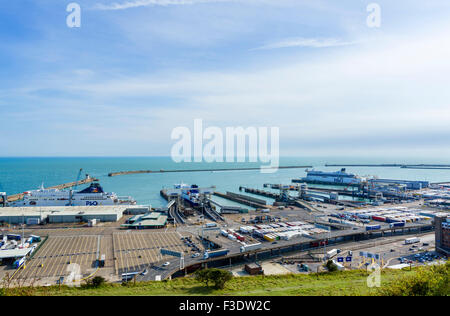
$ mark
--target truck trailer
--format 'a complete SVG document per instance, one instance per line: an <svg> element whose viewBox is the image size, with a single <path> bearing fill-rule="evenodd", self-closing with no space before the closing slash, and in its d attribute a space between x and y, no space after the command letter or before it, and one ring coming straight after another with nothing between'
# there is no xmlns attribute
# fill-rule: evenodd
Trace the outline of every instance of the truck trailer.
<svg viewBox="0 0 450 316"><path fill-rule="evenodd" d="M254 244L250 244L248 245L246 244L242 246L241 245L240 252L242 252L240 253L249 251L259 249L263 246L262 245L261 243L255 243Z"/></svg>
<svg viewBox="0 0 450 316"><path fill-rule="evenodd" d="M230 249L219 249L221 250L209 251L205 251L204 256L203 254L203 259L207 259L217 257L224 256L228 254L229 250Z"/></svg>
<svg viewBox="0 0 450 316"><path fill-rule="evenodd" d="M420 242L420 239L417 237L413 237L411 238L405 239L405 244L411 244Z"/></svg>

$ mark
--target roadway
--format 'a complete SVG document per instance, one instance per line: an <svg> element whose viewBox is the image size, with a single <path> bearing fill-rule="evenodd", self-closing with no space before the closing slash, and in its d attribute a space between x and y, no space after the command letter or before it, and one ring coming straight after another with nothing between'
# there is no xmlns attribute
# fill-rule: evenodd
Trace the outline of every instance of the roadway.
<svg viewBox="0 0 450 316"><path fill-rule="evenodd" d="M372 235L375 233L379 234L381 232L386 233L393 230L387 226L378 231L370 232L366 232L364 228L356 228L344 230L334 231L314 235L312 238L304 237L297 238L290 240L281 240L271 243L263 241L264 248L244 253L254 255L260 253L267 252L276 253L294 246L309 246L311 242L319 242L325 240L336 240L340 238L360 235L368 237L365 241L370 240L372 241L381 237L376 237ZM165 267L161 266L164 262L159 262L147 267L148 273L145 275L139 275L137 278L138 281L146 281L155 280L158 275L163 279L167 278L179 270L180 258L175 258L168 261L170 264ZM242 256L239 243L230 241L225 244L225 248L230 250L229 254L225 257L213 258L205 260L201 256L196 258L185 257L184 267L187 267L196 264L203 264L217 260ZM431 226L431 223L425 223L423 224L408 225L403 229L417 229L421 227ZM401 229L396 229L398 234L391 237L402 239L405 234L398 233ZM324 251L334 246L331 244L323 247ZM322 247L312 248L313 249L322 249Z"/></svg>

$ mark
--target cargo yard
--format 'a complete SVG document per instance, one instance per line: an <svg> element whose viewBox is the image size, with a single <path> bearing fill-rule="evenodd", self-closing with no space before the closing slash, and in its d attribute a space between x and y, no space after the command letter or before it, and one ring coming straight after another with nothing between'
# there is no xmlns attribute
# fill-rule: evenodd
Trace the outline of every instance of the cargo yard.
<svg viewBox="0 0 450 316"><path fill-rule="evenodd" d="M154 280L183 276L203 267L219 267L227 269L238 275L248 274L301 273L323 271L324 261L331 260L341 269L365 269L367 265L376 263L383 268L395 268L433 263L445 260L435 243L435 217L443 218L445 224L448 220L449 185L445 184L431 184L427 182L385 179L361 179L342 170L334 173L313 172L306 178L294 179L292 184L264 184L264 190L238 186L239 192L218 192L214 186L204 187L182 184L160 190L160 194L168 203L162 208L132 204L93 206L48 206L0 207L0 218L2 233L0 277L12 284L71 284L91 278L97 274L112 282ZM334 179L347 179L340 184ZM233 206L227 205L227 201L233 201ZM326 181L332 181L327 188Z"/></svg>

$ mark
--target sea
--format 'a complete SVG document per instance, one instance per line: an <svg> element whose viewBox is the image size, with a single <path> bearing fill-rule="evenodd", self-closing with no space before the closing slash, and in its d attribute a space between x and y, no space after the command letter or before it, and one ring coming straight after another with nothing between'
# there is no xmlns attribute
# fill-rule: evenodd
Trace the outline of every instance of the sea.
<svg viewBox="0 0 450 316"><path fill-rule="evenodd" d="M75 181L80 168L83 169L81 179L86 174L99 179L101 185L106 192L114 192L120 196L132 196L140 205L150 205L154 207L162 207L166 205L166 201L160 196L160 190L164 188L171 188L177 183L196 184L200 187L208 187L215 186L217 191L226 193L227 191L239 193L239 186L263 189L264 183L279 184L290 184L292 179L306 176L305 168L291 169L279 169L273 173L262 173L258 170L220 171L140 174L121 175L112 177L107 176L111 172L141 170L209 169L226 168L261 167L261 163L226 163L188 162L176 163L169 157L26 157L0 158L0 192L5 192L10 195L39 188L42 184L46 187ZM315 170L330 171L338 171L341 167L325 167L325 164L381 164L385 163L414 164L450 164L446 159L438 159L390 158L320 157L281 157L279 166L313 166ZM362 176L372 175L381 178L416 180L424 180L432 182L450 182L450 170L435 169L404 169L397 167L346 167L347 171ZM237 206L236 203L216 197L213 199L223 205ZM258 197L270 203L270 199ZM87 185L76 188L82 189Z"/></svg>

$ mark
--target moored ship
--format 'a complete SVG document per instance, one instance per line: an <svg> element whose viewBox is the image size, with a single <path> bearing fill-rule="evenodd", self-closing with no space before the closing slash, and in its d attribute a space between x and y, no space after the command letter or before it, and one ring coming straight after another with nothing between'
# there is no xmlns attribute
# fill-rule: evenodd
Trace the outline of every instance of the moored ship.
<svg viewBox="0 0 450 316"><path fill-rule="evenodd" d="M366 180L354 174L347 173L345 168L343 168L339 171L333 172L327 172L312 170L306 170L307 176L300 179L293 179L292 182L297 183L303 183L301 182L308 183L320 184L335 185L344 185L357 186L363 183Z"/></svg>
<svg viewBox="0 0 450 316"><path fill-rule="evenodd" d="M183 183L174 185L175 190L176 189L181 189L181 197L193 207L197 207L201 205L200 196L200 192L198 186L194 184L193 185L189 185Z"/></svg>
<svg viewBox="0 0 450 316"><path fill-rule="evenodd" d="M13 202L8 203L8 207L22 207L45 206L97 206L120 205L135 205L136 201L130 197L120 197L115 193L109 193L105 192L98 182L92 182L90 186L80 191L52 189L45 189L42 187L37 190L33 190L24 192L23 199Z"/></svg>

